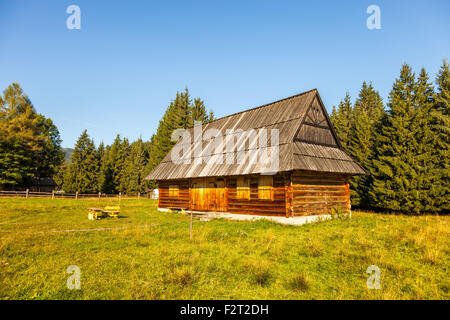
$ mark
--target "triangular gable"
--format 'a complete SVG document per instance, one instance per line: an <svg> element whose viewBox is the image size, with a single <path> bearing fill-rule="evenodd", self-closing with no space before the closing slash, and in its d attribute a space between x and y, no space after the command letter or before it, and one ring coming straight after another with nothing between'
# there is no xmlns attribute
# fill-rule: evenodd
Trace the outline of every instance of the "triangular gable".
<svg viewBox="0 0 450 320"><path fill-rule="evenodd" d="M316 94L309 107L296 133L294 140L304 142L328 146L341 147L335 134L331 123L325 108L318 94Z"/></svg>

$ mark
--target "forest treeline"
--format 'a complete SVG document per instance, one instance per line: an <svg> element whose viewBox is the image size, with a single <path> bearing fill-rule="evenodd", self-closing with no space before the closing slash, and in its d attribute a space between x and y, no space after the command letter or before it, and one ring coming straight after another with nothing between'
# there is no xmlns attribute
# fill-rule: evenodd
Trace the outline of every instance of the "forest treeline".
<svg viewBox="0 0 450 320"><path fill-rule="evenodd" d="M188 89L183 92L177 92L176 96L169 106L160 122L156 132L149 141L138 140L131 142L126 138L122 138L118 134L111 145L105 145L101 142L97 148L85 129L76 142L70 161L57 168L54 179L58 186L66 192L97 193L120 193L133 194L142 193L157 187L154 181L143 180L162 160L175 143L171 138L172 132L179 128L188 128L193 126L195 121L207 122L214 119L213 111L208 112L203 101L199 98L192 99Z"/></svg>
<svg viewBox="0 0 450 320"><path fill-rule="evenodd" d="M207 122L215 118L212 111L207 111L203 101L199 98L192 99L188 89L177 93L160 121L156 132L149 141L137 140L132 142L117 135L112 145L105 145L102 141L97 147L84 129L75 144L70 161L64 161L64 153L61 147L61 138L58 130L51 120L37 113L30 100L18 83L12 83L0 96L0 189L25 189L35 184L37 178L52 177L58 188L66 192L93 193L116 193L120 192L130 194L142 193L156 187L155 182L144 180L145 176L158 165L175 143L171 139L171 134L175 129L192 127L195 121Z"/></svg>
<svg viewBox="0 0 450 320"><path fill-rule="evenodd" d="M444 61L433 83L424 68L416 75L407 63L402 66L399 77L394 81L386 105L371 83L364 82L354 103L348 93L338 106L334 107L330 117L344 149L359 163L364 167L368 174L364 176L356 176L351 179L351 197L352 205L359 208L413 213L428 212L449 212L449 151L450 123L448 111L450 102L450 75L448 63ZM59 188L67 192L94 193L119 193L136 194L156 187L155 182L144 180L145 176L158 165L175 143L170 138L175 129L192 127L195 121L207 122L214 119L213 111L208 112L201 98L192 99L187 89L176 94L159 123L156 133L147 142L140 139L132 142L117 135L111 146L100 143L97 147L85 129L77 140L69 162L64 161L59 132L51 120L38 113L17 82L13 83L0 95L0 188L17 189L29 187L36 178L53 177Z"/></svg>
<svg viewBox="0 0 450 320"><path fill-rule="evenodd" d="M399 77L395 81L390 92L385 106L379 94L370 83L363 82L359 95L353 103L348 92L337 108L334 107L330 118L343 147L354 159L366 169L368 175L351 178L351 197L352 205L360 208L414 213L425 212L448 212L450 199L449 190L449 152L450 120L448 112L450 104L450 76L448 62L444 61L436 77L434 87L426 70L422 68L417 76L407 63L402 66Z"/></svg>

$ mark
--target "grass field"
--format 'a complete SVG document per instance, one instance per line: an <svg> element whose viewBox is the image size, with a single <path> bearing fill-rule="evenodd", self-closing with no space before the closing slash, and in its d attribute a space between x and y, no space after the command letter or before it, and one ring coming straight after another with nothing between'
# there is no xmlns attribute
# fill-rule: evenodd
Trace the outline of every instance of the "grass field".
<svg viewBox="0 0 450 320"><path fill-rule="evenodd" d="M299 227L280 225L268 221L242 222L221 220L205 221L194 221L194 240L189 240L189 218L179 213L158 213L155 200L130 200L121 202L121 219L87 220L87 208L118 204L104 200L0 199L0 299L449 299L449 250L450 216L398 216L353 212L352 218L322 222ZM376 264L381 270L381 290L368 290L366 268ZM66 286L68 275L66 270L72 264L81 268L81 290L69 290ZM92 228L106 228L102 230L85 230Z"/></svg>

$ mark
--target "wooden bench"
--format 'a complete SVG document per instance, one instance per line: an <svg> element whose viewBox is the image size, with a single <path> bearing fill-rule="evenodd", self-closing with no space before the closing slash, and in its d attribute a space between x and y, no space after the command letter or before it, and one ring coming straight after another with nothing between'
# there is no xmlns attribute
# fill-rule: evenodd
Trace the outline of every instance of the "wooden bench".
<svg viewBox="0 0 450 320"><path fill-rule="evenodd" d="M104 216L103 210L99 208L89 208L88 219L91 220L95 220L101 218L105 217Z"/></svg>

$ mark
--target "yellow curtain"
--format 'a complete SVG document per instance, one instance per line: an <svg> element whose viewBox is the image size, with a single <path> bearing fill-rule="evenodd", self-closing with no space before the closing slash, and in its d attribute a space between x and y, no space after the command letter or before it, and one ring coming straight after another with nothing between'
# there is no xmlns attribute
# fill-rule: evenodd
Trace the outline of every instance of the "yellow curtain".
<svg viewBox="0 0 450 320"><path fill-rule="evenodd" d="M269 200L273 200L273 176L265 175L263 175L259 177L258 186L258 198L260 199Z"/></svg>
<svg viewBox="0 0 450 320"><path fill-rule="evenodd" d="M178 197L179 195L179 189L178 185L170 185L169 188L169 197Z"/></svg>
<svg viewBox="0 0 450 320"><path fill-rule="evenodd" d="M240 199L249 199L250 197L249 179L246 177L238 177L237 180L237 198Z"/></svg>

